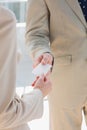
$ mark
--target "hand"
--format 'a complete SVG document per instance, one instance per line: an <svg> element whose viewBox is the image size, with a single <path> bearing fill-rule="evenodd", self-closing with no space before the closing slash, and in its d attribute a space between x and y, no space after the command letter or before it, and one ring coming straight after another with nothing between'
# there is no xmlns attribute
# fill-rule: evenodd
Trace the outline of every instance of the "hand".
<svg viewBox="0 0 87 130"><path fill-rule="evenodd" d="M53 56L49 53L45 53L43 54L36 59L33 65L33 69L34 68L39 64L42 63L44 65L48 64L52 65L53 60Z"/></svg>
<svg viewBox="0 0 87 130"><path fill-rule="evenodd" d="M34 89L38 88L39 89L42 91L44 97L48 95L52 88L52 84L49 78L49 76L47 77L46 78L43 74L41 77L37 77L35 81L34 81L32 85L33 85Z"/></svg>

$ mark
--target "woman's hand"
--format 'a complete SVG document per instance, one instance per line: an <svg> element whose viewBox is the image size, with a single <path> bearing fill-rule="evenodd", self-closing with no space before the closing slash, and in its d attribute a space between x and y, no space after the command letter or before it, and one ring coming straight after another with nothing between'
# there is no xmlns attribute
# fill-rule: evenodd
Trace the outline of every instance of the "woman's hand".
<svg viewBox="0 0 87 130"><path fill-rule="evenodd" d="M32 84L32 85L34 88L35 90L37 88L41 90L43 94L44 97L48 95L52 88L52 84L48 75L46 78L43 74L42 76L36 78L36 79Z"/></svg>

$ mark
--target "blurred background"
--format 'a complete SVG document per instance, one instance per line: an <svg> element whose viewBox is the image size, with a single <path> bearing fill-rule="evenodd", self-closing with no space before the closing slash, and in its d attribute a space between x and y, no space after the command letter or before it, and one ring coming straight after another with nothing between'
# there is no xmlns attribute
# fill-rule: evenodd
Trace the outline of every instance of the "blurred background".
<svg viewBox="0 0 87 130"><path fill-rule="evenodd" d="M5 6L5 7L10 9L15 13L17 21L17 26L16 24L17 30L17 39L18 51L22 53L21 60L18 65L17 68L17 77L16 84L17 88L17 92L20 96L25 90L27 91L31 91L31 87L30 86L32 82L35 78L33 74L32 73L32 62L26 50L25 41L25 37L26 21L26 16L27 4L27 0L0 0L0 5ZM49 130L49 108L47 99L45 99L44 102L44 113L42 118L38 120L33 121L29 123L31 130L35 130L39 129L44 130ZM87 130L87 128L85 124L84 115L83 117L82 130Z"/></svg>
<svg viewBox="0 0 87 130"><path fill-rule="evenodd" d="M18 51L21 51L22 53L21 61L20 62L17 69L17 87L23 87L29 85L30 85L34 78L31 72L32 72L32 62L28 55L27 50L26 52L25 41L25 28L26 14L27 4L27 0L0 0L0 5L5 6L5 7L10 9L15 13L17 21L17 39Z"/></svg>

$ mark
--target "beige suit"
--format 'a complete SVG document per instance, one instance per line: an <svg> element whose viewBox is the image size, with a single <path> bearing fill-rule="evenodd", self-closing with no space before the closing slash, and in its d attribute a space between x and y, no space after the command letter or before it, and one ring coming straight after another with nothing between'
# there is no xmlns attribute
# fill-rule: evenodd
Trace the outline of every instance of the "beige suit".
<svg viewBox="0 0 87 130"><path fill-rule="evenodd" d="M15 91L16 75L16 55L17 57L16 48L17 39L16 36L16 20L14 15L12 12L5 8L0 6L0 130L29 130L29 128L27 124L27 122L37 118L41 117L43 110L43 97L42 92L38 89L36 89L29 94L23 95L22 98L20 98L16 95Z"/></svg>
<svg viewBox="0 0 87 130"><path fill-rule="evenodd" d="M46 52L52 52L55 58L55 62L53 72L52 74L53 88L52 92L49 97L50 119L50 130L79 130L81 129L82 117L81 113L83 108L85 115L86 118L87 114L87 24L85 20L81 9L77 0L29 0L28 4L27 19L26 41L26 44L30 55L32 56L33 60L43 53ZM49 47L49 43L50 41L50 45ZM50 48L51 45L51 50Z"/></svg>

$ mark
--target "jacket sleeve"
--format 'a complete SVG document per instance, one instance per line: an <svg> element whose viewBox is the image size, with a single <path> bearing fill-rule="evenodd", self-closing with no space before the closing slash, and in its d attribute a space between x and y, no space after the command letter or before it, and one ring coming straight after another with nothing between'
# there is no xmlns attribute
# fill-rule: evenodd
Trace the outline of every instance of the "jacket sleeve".
<svg viewBox="0 0 87 130"><path fill-rule="evenodd" d="M0 114L0 129L11 128L24 124L34 119L40 118L42 116L43 112L43 97L42 92L38 89L34 89L33 91L28 94L23 95L22 98L20 98L17 96L15 96L13 100L12 100L8 106L3 112L3 113Z"/></svg>
<svg viewBox="0 0 87 130"><path fill-rule="evenodd" d="M12 128L28 122L28 121L41 117L43 110L43 97L42 92L38 89L33 90L30 94L27 94L20 98L17 96L15 96L16 73L17 55L17 45L16 26L16 19L14 14L9 10L4 8L5 7L0 6L0 128L1 130L3 129Z"/></svg>
<svg viewBox="0 0 87 130"><path fill-rule="evenodd" d="M49 31L49 25L50 27L49 23L50 25L49 20L49 11L44 0L29 0L28 3L27 15L26 30L26 43L27 49L29 53L33 60L34 59L36 58L43 53L47 52L51 52L50 48Z"/></svg>

